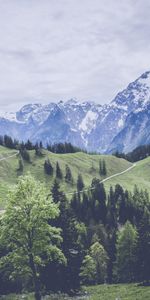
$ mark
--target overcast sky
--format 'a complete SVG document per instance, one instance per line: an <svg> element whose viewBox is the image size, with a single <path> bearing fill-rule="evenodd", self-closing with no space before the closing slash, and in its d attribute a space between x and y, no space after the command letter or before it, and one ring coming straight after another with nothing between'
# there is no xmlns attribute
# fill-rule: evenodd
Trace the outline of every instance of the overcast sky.
<svg viewBox="0 0 150 300"><path fill-rule="evenodd" d="M103 103L108 102L113 99L117 92L125 87L129 82L134 80L144 72L150 69L150 0L0 0L0 110L14 110L26 103L37 102L47 103L54 101L64 100L75 97L82 101L85 100L93 100L99 103Z"/></svg>

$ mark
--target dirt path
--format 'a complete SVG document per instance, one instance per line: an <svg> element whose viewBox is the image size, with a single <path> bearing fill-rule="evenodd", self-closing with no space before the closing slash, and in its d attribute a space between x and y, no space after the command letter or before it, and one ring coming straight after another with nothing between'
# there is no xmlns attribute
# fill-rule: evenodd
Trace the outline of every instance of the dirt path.
<svg viewBox="0 0 150 300"><path fill-rule="evenodd" d="M12 155L6 157L0 158L0 161L6 160L13 157L18 155L19 153L19 151L18 151Z"/></svg>
<svg viewBox="0 0 150 300"><path fill-rule="evenodd" d="M115 177L120 176L128 172L135 167L136 167L136 163L134 163L134 164L125 170L121 172L114 174L100 181L100 183L106 182L107 181ZM91 187L93 188L89 188L83 189L84 190L78 192L78 191L66 193L66 197L68 195L70 195L86 192L92 190L96 189L94 188L96 187Z"/></svg>
<svg viewBox="0 0 150 300"><path fill-rule="evenodd" d="M121 172L114 174L100 181L100 183L103 183L115 177L120 176L128 172L135 167L136 167L136 163L134 163L134 164L125 170ZM72 195L80 193L87 192L91 190L93 190L96 188L94 187L90 188L87 188L80 191L79 192L77 191L66 193L66 197L68 195ZM18 152L10 156L5 158L1 158L0 161L2 160L6 160L17 155L19 152L18 150ZM6 210L1 210L0 208L0 214L1 214Z"/></svg>

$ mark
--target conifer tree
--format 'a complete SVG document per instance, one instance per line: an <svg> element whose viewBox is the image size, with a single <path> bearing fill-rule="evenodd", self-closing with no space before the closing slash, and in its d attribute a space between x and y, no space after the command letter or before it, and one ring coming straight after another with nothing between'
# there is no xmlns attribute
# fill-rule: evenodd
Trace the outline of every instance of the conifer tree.
<svg viewBox="0 0 150 300"><path fill-rule="evenodd" d="M60 179L60 181L63 177L62 171L60 167L58 161L56 164L56 178Z"/></svg>
<svg viewBox="0 0 150 300"><path fill-rule="evenodd" d="M102 166L102 162L100 158L99 165L99 174L102 175L103 175Z"/></svg>
<svg viewBox="0 0 150 300"><path fill-rule="evenodd" d="M23 159L29 163L30 163L31 159L30 158L29 150L28 152L26 148L25 148L21 150L20 151L21 155Z"/></svg>
<svg viewBox="0 0 150 300"><path fill-rule="evenodd" d="M69 183L73 184L73 179L72 175L71 170L67 164L66 166L66 171L65 180L68 184Z"/></svg>
<svg viewBox="0 0 150 300"><path fill-rule="evenodd" d="M138 261L137 276L138 274L137 280L142 281L144 281L148 283L150 278L150 212L146 210L142 218L138 227Z"/></svg>
<svg viewBox="0 0 150 300"><path fill-rule="evenodd" d="M102 165L102 175L105 176L107 175L106 163L105 160L103 160Z"/></svg>
<svg viewBox="0 0 150 300"><path fill-rule="evenodd" d="M53 173L53 169L52 164L51 164L49 159L48 159L46 160L45 160L44 164L44 168L45 172L47 175L51 175L52 177Z"/></svg>
<svg viewBox="0 0 150 300"><path fill-rule="evenodd" d="M63 197L63 194L60 190L60 186L58 181L55 177L54 182L51 189L52 197L52 198L54 202L55 203L56 203L60 202Z"/></svg>
<svg viewBox="0 0 150 300"><path fill-rule="evenodd" d="M78 174L77 183L77 188L78 192L83 190L84 186L84 184L83 179L81 174Z"/></svg>
<svg viewBox="0 0 150 300"><path fill-rule="evenodd" d="M99 172L100 176L106 176L107 174L106 163L104 159L102 161L100 158L99 165Z"/></svg>
<svg viewBox="0 0 150 300"><path fill-rule="evenodd" d="M23 172L24 166L23 160L21 156L20 154L19 160L18 164L19 162L18 171Z"/></svg>

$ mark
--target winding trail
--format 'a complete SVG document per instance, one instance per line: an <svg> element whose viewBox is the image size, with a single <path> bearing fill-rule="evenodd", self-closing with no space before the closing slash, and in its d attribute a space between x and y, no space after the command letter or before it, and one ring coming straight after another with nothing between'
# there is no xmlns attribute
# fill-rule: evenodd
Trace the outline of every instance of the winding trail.
<svg viewBox="0 0 150 300"><path fill-rule="evenodd" d="M117 176L119 176L127 172L128 172L135 167L136 167L136 163L134 163L134 164L125 170L119 173L117 173L106 178L101 181L102 182L104 182L108 180Z"/></svg>
<svg viewBox="0 0 150 300"><path fill-rule="evenodd" d="M120 176L128 172L135 167L136 167L136 163L134 163L134 164L125 170L121 172L114 174L100 181L100 183L106 182L107 181L115 177ZM94 187L90 188L87 188L82 190L78 192L78 191L66 193L66 195L72 195L80 193L87 192L91 190L93 190L96 188Z"/></svg>
<svg viewBox="0 0 150 300"><path fill-rule="evenodd" d="M0 157L0 161L6 160L13 157L18 155L19 153L19 151L18 151L12 155L1 158Z"/></svg>
<svg viewBox="0 0 150 300"><path fill-rule="evenodd" d="M100 183L103 183L115 177L120 176L128 172L134 168L136 167L136 163L134 163L134 164L125 170L121 172L114 174L100 181ZM72 195L76 194L90 191L95 189L95 187L88 187L90 188L86 188L80 191L77 191L66 193L66 197L68 195ZM5 160L6 160L13 157L18 155L19 153L19 151L16 152L16 153L7 157L1 158L0 157L0 161ZM0 209L0 214L4 213L5 210L4 209Z"/></svg>

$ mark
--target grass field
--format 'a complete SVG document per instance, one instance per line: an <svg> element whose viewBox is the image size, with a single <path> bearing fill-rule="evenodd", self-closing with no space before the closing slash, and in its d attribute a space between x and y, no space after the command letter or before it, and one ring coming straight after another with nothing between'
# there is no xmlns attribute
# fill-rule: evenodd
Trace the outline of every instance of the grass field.
<svg viewBox="0 0 150 300"><path fill-rule="evenodd" d="M29 171L34 177L42 182L46 183L47 189L50 190L52 184L55 177L55 171L53 177L46 175L43 167L45 159L49 158L55 170L57 160L64 174L65 174L65 165L68 164L71 169L74 180L74 184L72 185L66 184L65 179L61 184L61 189L66 193L76 190L76 182L78 174L81 173L84 180L85 186L90 186L91 182L94 177L101 179L105 177L100 177L99 172L99 159L105 159L107 170L107 177L116 173L122 172L131 166L132 164L124 159L120 159L110 155L91 155L83 153L65 154L56 154L43 150L44 156L40 158L36 156L34 151L30 151L31 162L29 163L25 162L23 174L25 174ZM104 184L107 190L110 188L110 185L114 185L118 183L124 187L132 191L136 183L139 188L147 188L150 192L150 157L137 163L136 167L129 171L129 172L111 179ZM18 171L18 157L16 156L6 160L0 161L0 208L4 207L7 200L7 193L10 188L16 184L18 176L21 175ZM11 150L7 148L0 146L0 160L2 157L6 157L15 153L15 150Z"/></svg>
<svg viewBox="0 0 150 300"><path fill-rule="evenodd" d="M150 193L150 157L147 158L136 163L136 167L127 173L115 178L113 178L105 184L107 188L108 187L109 187L111 182L111 184L113 186L118 183L124 187L131 191L133 190L135 184L137 184L138 187L143 189L147 189Z"/></svg>
<svg viewBox="0 0 150 300"><path fill-rule="evenodd" d="M30 172L34 177L42 182L46 183L47 187L49 191L55 177L55 172L53 177L49 176L44 173L44 169L43 165L46 158L49 158L52 165L55 171L56 166L56 162L58 161L64 175L65 173L65 167L67 163L71 169L74 181L73 185L66 184L65 180L61 183L61 187L63 191L68 192L76 190L76 183L78 174L81 173L84 180L85 186L89 186L93 178L96 177L100 179L99 172L99 162L100 158L105 159L107 166L107 176L120 172L128 168L131 164L123 159L119 159L115 157L111 156L89 155L84 153L64 154L56 154L43 150L44 157L37 157L34 150L30 151L31 163L25 162L23 174ZM0 198L1 208L5 205L7 198L7 190L16 184L18 175L22 175L18 171L18 156L10 158L7 160L0 161ZM5 157L9 155L14 154L14 150L10 150L4 147L0 147L0 158Z"/></svg>
<svg viewBox="0 0 150 300"><path fill-rule="evenodd" d="M118 285L101 285L87 288L88 293L91 295L90 298L92 300L149 300L150 298L150 287L143 287L139 286L136 284L120 284Z"/></svg>

